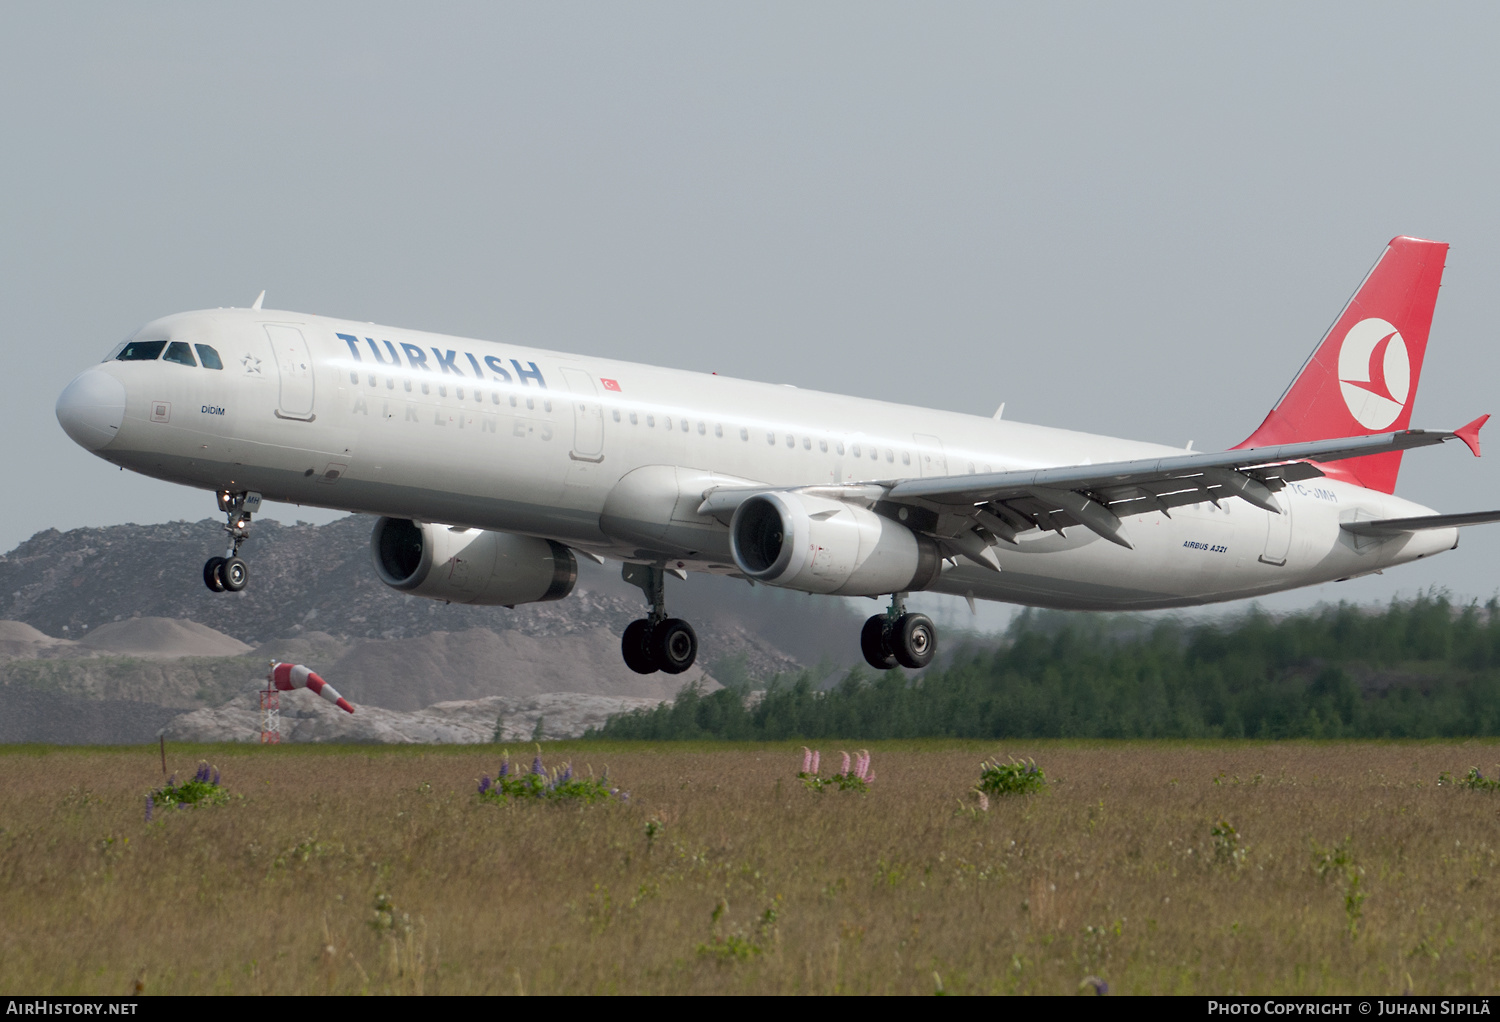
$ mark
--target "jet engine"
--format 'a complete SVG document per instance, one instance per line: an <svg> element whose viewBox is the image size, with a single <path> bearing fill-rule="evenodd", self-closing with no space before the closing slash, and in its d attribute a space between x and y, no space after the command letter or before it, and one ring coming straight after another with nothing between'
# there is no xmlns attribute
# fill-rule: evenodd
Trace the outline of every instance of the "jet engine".
<svg viewBox="0 0 1500 1022"><path fill-rule="evenodd" d="M577 577L577 563L571 549L550 540L487 530L458 528L384 516L375 523L371 539L371 550L376 572L383 582L395 589L418 596L464 604L512 606L523 603L553 601L569 596Z"/></svg>
<svg viewBox="0 0 1500 1022"><path fill-rule="evenodd" d="M809 592L856 596L873 596L927 588L940 572L941 556L934 541L856 504L791 492L767 492L745 499L736 510L731 521L730 540L735 563L746 576L762 583Z"/></svg>

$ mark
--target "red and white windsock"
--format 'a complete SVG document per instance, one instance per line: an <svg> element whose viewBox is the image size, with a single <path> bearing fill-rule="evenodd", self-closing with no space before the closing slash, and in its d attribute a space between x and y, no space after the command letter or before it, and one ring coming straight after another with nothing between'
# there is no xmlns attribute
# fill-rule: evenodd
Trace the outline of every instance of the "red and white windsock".
<svg viewBox="0 0 1500 1022"><path fill-rule="evenodd" d="M277 662L272 664L268 678L278 690L287 691L299 688L306 688L349 713L354 713L354 707L333 688L314 672L305 666Z"/></svg>

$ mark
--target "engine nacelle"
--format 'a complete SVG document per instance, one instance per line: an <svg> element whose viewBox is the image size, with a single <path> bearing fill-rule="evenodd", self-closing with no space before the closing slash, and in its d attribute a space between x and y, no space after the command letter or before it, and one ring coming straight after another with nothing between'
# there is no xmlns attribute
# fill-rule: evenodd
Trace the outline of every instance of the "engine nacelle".
<svg viewBox="0 0 1500 1022"><path fill-rule="evenodd" d="M577 578L577 563L571 549L546 539L478 529L460 530L441 525L384 517L376 522L371 539L372 557L377 575L392 588L418 596L464 604L513 606L517 604L558 600L569 595Z"/></svg>
<svg viewBox="0 0 1500 1022"><path fill-rule="evenodd" d="M753 581L809 592L857 596L870 596L925 589L939 575L942 557L934 541L858 505L791 492L768 492L749 497L737 507L730 528L731 547L737 567Z"/></svg>

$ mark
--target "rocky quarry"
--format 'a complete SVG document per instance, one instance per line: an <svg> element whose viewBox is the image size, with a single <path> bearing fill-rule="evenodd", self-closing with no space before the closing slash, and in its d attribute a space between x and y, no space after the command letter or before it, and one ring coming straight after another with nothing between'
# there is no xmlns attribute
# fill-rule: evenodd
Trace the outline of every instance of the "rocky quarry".
<svg viewBox="0 0 1500 1022"><path fill-rule="evenodd" d="M566 600L514 608L450 605L399 594L380 583L370 565L368 538L373 518L350 516L321 527L258 521L244 551L252 569L251 584L242 593L210 593L201 583L201 562L223 545L217 520L41 532L0 558L0 742L129 743L168 738L198 741L259 740L258 696L269 660L305 662L360 709L352 718L305 691L282 693L283 740L374 742L492 741L533 737L570 737L603 723L609 714L670 700L684 683L718 688L715 672L763 678L830 658L851 660L860 618L846 604L699 575L669 582L669 606L692 622L700 637L700 662L683 676L633 674L619 659L619 633L645 609L640 592L620 580L618 564L599 566L580 558L579 584Z"/></svg>

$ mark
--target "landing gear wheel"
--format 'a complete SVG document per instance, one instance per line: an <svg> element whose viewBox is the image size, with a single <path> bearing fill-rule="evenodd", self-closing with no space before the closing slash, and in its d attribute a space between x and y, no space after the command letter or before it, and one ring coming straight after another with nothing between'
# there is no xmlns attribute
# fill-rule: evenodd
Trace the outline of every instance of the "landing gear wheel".
<svg viewBox="0 0 1500 1022"><path fill-rule="evenodd" d="M883 613L869 618L864 624L861 634L861 648L866 661L877 670L887 670L895 668L898 664L896 657L890 650L886 638L886 626L887 618Z"/></svg>
<svg viewBox="0 0 1500 1022"><path fill-rule="evenodd" d="M930 618L923 614L910 613L900 616L893 629L890 642L896 659L904 666L910 669L919 669L927 666L935 656L937 645L936 629Z"/></svg>
<svg viewBox="0 0 1500 1022"><path fill-rule="evenodd" d="M203 570L203 577L205 584L210 591L217 592L223 592L226 588L220 573L225 561L224 557L211 557L205 564Z"/></svg>
<svg viewBox="0 0 1500 1022"><path fill-rule="evenodd" d="M236 592L243 590L248 582L248 568L245 562L238 557L231 557L224 561L218 572L220 579L225 590Z"/></svg>
<svg viewBox="0 0 1500 1022"><path fill-rule="evenodd" d="M695 632L687 622L680 619L669 618L657 624L651 635L650 649L655 663L664 673L679 674L691 667L696 658L698 646Z"/></svg>
<svg viewBox="0 0 1500 1022"><path fill-rule="evenodd" d="M659 669L649 647L652 630L650 620L642 619L631 622L625 630L622 637L622 652L625 663L633 671L639 674L647 674L654 673Z"/></svg>

